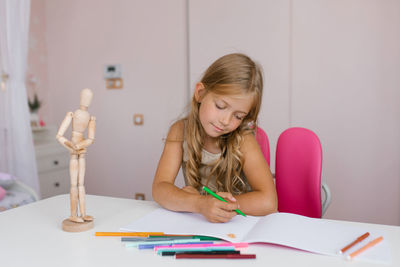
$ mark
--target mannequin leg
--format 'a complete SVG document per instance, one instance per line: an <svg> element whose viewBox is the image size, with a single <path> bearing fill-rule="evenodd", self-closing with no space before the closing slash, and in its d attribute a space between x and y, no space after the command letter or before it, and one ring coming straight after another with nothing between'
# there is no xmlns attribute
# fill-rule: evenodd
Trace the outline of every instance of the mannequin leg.
<svg viewBox="0 0 400 267"><path fill-rule="evenodd" d="M71 214L69 218L69 220L73 221L74 222L83 222L85 221L81 218L77 216L78 186L77 188L78 176L78 160L77 155L71 155L70 162L70 210Z"/></svg>
<svg viewBox="0 0 400 267"><path fill-rule="evenodd" d="M86 216L85 199L85 189L84 185L85 169L85 154L80 154L79 157L79 171L78 178L79 198L79 202L81 217L82 217L84 221L92 221L94 217L87 215Z"/></svg>

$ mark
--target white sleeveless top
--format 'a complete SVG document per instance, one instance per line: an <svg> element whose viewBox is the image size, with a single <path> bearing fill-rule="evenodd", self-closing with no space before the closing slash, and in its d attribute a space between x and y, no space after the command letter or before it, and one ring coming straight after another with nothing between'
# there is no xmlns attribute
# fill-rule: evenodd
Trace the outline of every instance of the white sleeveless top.
<svg viewBox="0 0 400 267"><path fill-rule="evenodd" d="M221 153L216 154L209 152L202 148L202 160L200 165L199 172L201 179L200 184L206 186L213 191L215 192L219 191L217 190L216 177L212 176L208 182L207 181L210 171L210 167L209 165L219 159L221 155ZM188 159L188 155L187 150L188 150L186 140L183 143L183 160L181 165L184 178L186 185L189 185L187 180L186 173L186 163ZM241 177L245 183L248 191L251 191L251 188L248 183L246 178L242 171ZM203 190L199 189L199 193L204 194Z"/></svg>
<svg viewBox="0 0 400 267"><path fill-rule="evenodd" d="M207 178L209 174L210 170L209 164L219 159L221 155L221 153L214 154L202 149L202 159L199 170L199 174L201 175L201 184L206 186L210 189L215 192L217 191L216 181L216 177L215 176L211 177L207 185ZM186 141L184 141L183 144L183 154L182 169L185 182L186 186L188 183L186 175L186 163L188 159L188 155L187 150L188 150Z"/></svg>

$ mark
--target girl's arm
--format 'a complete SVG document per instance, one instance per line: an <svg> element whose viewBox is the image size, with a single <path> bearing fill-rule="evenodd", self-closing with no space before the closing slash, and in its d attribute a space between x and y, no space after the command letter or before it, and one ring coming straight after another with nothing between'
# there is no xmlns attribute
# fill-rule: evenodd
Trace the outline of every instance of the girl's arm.
<svg viewBox="0 0 400 267"><path fill-rule="evenodd" d="M277 212L277 197L275 185L273 181L273 177L269 167L253 134L244 135L244 139L240 149L243 154L244 160L243 171L253 191L235 196L235 197L240 205L240 210L246 214L250 215L259 216L266 215L272 213Z"/></svg>
<svg viewBox="0 0 400 267"><path fill-rule="evenodd" d="M158 166L154 179L152 189L153 199L162 206L167 209L175 211L183 211L199 213L203 214L209 221L216 222L225 222L230 220L236 213L232 210L237 209L237 203L224 203L210 196L201 196L193 187L187 187L181 189L174 185L175 180L182 162L183 152L182 143L184 136L184 125L183 121L179 121L171 126ZM230 197L223 195L226 193L221 193L223 197Z"/></svg>

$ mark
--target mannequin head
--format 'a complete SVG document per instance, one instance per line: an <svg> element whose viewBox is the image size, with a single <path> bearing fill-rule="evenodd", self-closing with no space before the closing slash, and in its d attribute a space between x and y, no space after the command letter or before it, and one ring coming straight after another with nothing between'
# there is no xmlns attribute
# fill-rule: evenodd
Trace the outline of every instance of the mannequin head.
<svg viewBox="0 0 400 267"><path fill-rule="evenodd" d="M81 91L80 100L80 105L86 107L86 108L90 106L93 95L93 93L90 89L86 88Z"/></svg>

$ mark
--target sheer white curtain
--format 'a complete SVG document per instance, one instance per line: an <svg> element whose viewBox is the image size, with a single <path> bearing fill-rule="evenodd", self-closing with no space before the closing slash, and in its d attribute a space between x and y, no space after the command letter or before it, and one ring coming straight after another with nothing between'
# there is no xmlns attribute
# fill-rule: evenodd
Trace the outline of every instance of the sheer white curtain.
<svg viewBox="0 0 400 267"><path fill-rule="evenodd" d="M0 76L2 71L8 74L8 79L5 84L5 90L0 89L0 172L4 172L9 173L17 177L17 179L30 186L39 194L39 187L36 163L31 129L30 124L30 117L27 102L27 93L25 85L25 76L27 65L28 39L29 32L30 0L0 0Z"/></svg>

